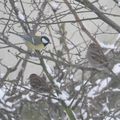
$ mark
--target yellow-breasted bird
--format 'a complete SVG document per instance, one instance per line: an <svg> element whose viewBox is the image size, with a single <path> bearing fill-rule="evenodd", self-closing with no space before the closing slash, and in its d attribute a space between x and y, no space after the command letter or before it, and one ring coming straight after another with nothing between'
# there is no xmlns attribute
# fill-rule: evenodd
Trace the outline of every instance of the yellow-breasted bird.
<svg viewBox="0 0 120 120"><path fill-rule="evenodd" d="M20 35L20 37L22 37L25 41L25 43L29 50L35 51L36 50L40 51L41 50L45 48L45 46L49 44L50 42L49 38L45 36L34 36L24 35Z"/></svg>
<svg viewBox="0 0 120 120"><path fill-rule="evenodd" d="M35 51L37 51L35 50L40 51L46 47L50 42L49 38L46 36L31 35L30 34L28 35L29 34L22 35L11 32L11 33L16 35L22 38L23 38L24 42L25 40L25 45L27 46L29 50Z"/></svg>

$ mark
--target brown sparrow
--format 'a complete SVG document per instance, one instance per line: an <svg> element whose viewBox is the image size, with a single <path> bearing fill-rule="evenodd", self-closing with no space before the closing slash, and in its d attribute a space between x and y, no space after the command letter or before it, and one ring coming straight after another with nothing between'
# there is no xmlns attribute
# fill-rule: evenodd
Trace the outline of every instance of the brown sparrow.
<svg viewBox="0 0 120 120"><path fill-rule="evenodd" d="M52 88L52 86L47 83L46 80L45 76L43 76L41 77L36 74L31 74L29 77L31 87L35 90L39 92L50 92Z"/></svg>
<svg viewBox="0 0 120 120"><path fill-rule="evenodd" d="M87 57L88 60L93 67L100 70L106 68L104 67L108 67L108 61L103 52L100 46L95 43L91 43L88 48L86 57Z"/></svg>
<svg viewBox="0 0 120 120"><path fill-rule="evenodd" d="M110 75L114 78L114 81L111 81L108 86L109 87L113 86L113 85L115 82L119 82L120 81L118 76L116 76L116 75L111 69L109 66L109 63L100 46L94 43L91 43L88 48L86 58L87 56L88 60L93 67L99 70L100 70L104 71Z"/></svg>

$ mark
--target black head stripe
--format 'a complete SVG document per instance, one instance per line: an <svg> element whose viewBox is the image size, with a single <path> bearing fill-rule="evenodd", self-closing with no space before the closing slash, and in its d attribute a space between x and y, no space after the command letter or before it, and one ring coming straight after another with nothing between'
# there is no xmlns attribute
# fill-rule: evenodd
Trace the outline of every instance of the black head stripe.
<svg viewBox="0 0 120 120"><path fill-rule="evenodd" d="M42 36L41 39L41 41L44 45L45 46L50 43L49 38L45 36Z"/></svg>

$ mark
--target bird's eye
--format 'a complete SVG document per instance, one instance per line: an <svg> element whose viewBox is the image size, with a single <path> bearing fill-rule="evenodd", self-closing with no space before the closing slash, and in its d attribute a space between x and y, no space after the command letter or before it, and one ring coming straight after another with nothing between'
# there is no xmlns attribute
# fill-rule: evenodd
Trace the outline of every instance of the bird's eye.
<svg viewBox="0 0 120 120"><path fill-rule="evenodd" d="M42 42L46 44L47 42L48 44L48 40L44 38L42 38Z"/></svg>

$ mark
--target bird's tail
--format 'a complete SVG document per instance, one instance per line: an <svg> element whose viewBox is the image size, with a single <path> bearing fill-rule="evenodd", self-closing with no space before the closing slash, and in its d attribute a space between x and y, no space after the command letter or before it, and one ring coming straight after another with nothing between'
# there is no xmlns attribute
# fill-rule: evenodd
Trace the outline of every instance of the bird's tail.
<svg viewBox="0 0 120 120"><path fill-rule="evenodd" d="M31 38L31 36L26 34L27 35L23 35L13 32L8 32L10 33L20 37L24 40L27 41Z"/></svg>

